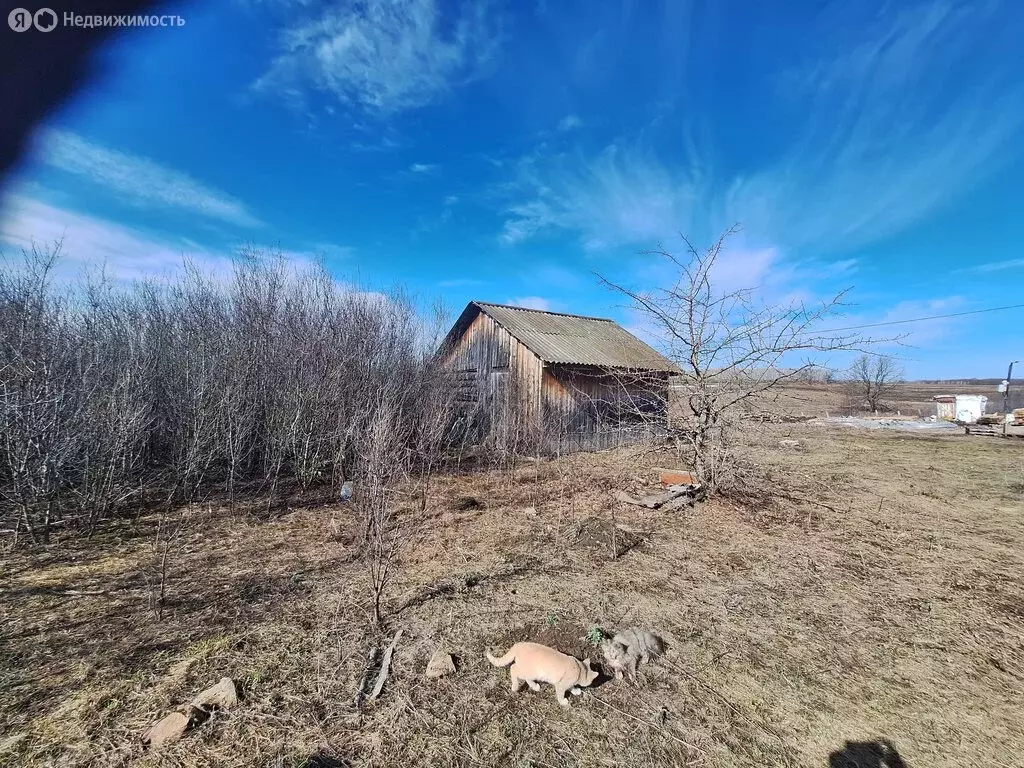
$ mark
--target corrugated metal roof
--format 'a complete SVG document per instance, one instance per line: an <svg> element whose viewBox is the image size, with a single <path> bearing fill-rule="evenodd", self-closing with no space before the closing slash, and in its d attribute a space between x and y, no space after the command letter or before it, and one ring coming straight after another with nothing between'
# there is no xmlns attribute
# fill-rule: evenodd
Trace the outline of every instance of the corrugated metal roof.
<svg viewBox="0 0 1024 768"><path fill-rule="evenodd" d="M609 319L565 314L480 302L472 302L537 355L545 362L656 371L678 372L678 368L655 350Z"/></svg>

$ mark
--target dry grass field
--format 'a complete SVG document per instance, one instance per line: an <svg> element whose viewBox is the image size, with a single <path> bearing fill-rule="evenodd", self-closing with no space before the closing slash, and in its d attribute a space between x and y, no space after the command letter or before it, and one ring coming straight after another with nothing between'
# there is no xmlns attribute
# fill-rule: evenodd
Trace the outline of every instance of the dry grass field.
<svg viewBox="0 0 1024 768"><path fill-rule="evenodd" d="M990 399L989 411L998 410L1001 406L1001 398L994 385L972 384L953 385L918 382L908 382L897 385L893 396L885 398L892 413L898 411L903 415L924 417L935 413L934 396L948 394L974 394L985 395ZM783 410L796 414L804 413L809 416L838 415L848 415L852 413L846 386L842 384L824 385L810 385L792 384L778 390L778 404Z"/></svg>
<svg viewBox="0 0 1024 768"><path fill-rule="evenodd" d="M168 558L165 616L158 618L152 604L161 559L153 544L158 518L107 527L91 540L68 538L53 547L4 554L0 582L3 619L0 664L0 764L71 766L609 765L798 766L887 765L871 745L840 752L846 743L889 741L907 766L1020 766L1024 744L1024 442L953 435L909 435L798 424L770 426L748 435L743 454L757 465L759 494L713 500L681 514L645 510L615 501L610 491L649 488L666 457L633 449L528 463L516 469L443 476L433 485L424 511L409 495L401 516L412 536L390 592L387 636L404 629L382 698L357 712L352 700L370 644L383 639L371 630L368 573L356 554L358 526L347 506L312 504L270 517L203 506L188 511ZM508 693L508 672L486 664L483 650L529 637L601 660L585 639L588 627L621 628L649 626L667 639L667 655L645 668L641 684L608 680L560 710L551 691ZM224 675L239 681L243 702L161 751L145 751L138 739L147 726ZM458 673L437 681L424 678L425 662L438 645L455 654ZM779 450L778 439L801 439L804 450Z"/></svg>

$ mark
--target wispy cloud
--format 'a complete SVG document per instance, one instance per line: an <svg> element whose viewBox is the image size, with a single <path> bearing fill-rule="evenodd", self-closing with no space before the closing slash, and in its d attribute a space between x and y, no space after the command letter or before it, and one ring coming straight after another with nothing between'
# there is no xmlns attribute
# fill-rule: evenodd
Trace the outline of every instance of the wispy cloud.
<svg viewBox="0 0 1024 768"><path fill-rule="evenodd" d="M325 256L326 258L336 260L345 260L350 259L357 254L357 249L352 246L347 246L330 243L319 243L314 246L314 252Z"/></svg>
<svg viewBox="0 0 1024 768"><path fill-rule="evenodd" d="M0 250L48 248L62 241L62 256L58 275L69 278L82 271L102 269L107 278L120 281L164 279L179 273L186 263L219 280L227 280L233 272L234 255L230 250L206 246L187 239L131 227L112 221L46 203L30 197L12 195L5 199L0 222ZM287 250L275 245L253 245L254 250L284 258L292 268L299 270L309 269L320 260L340 260L350 256L354 249L329 243L319 243L300 250Z"/></svg>
<svg viewBox="0 0 1024 768"><path fill-rule="evenodd" d="M254 83L256 90L273 91L301 99L303 89L311 87L348 104L357 105L373 113L389 114L429 104L453 86L478 78L496 53L497 45L494 16L488 3L465 3L449 18L450 8L442 9L436 0L365 0L338 6L332 4L312 17L308 15L281 35L280 52L265 75Z"/></svg>
<svg viewBox="0 0 1024 768"><path fill-rule="evenodd" d="M448 224L452 219L458 209L457 206L460 201L460 196L452 194L444 197L441 202L442 204L439 212L421 215L417 218L417 224L413 232L419 234L434 232Z"/></svg>
<svg viewBox="0 0 1024 768"><path fill-rule="evenodd" d="M976 320L971 317L936 317L932 319L921 319L964 311L970 308L964 297L957 295L939 297L903 300L886 308L844 316L839 322L831 323L829 327L846 327L880 323L891 324L879 327L860 329L860 333L877 338L899 339L899 344L890 344L885 347L888 351L898 351L900 347L918 347L925 348L950 339ZM911 323L905 322L909 320L919 321Z"/></svg>
<svg viewBox="0 0 1024 768"><path fill-rule="evenodd" d="M826 260L791 257L779 247L753 244L742 231L731 236L724 242L711 271L711 280L716 294L725 295L740 291L752 291L754 300L782 306L815 304L832 299L840 289L848 288L859 266L856 259ZM679 277L679 267L673 260L661 257L660 253L653 253L632 263L627 288L642 290L655 286L671 287ZM663 243L665 251L678 257L684 255L685 244L678 240Z"/></svg>
<svg viewBox="0 0 1024 768"><path fill-rule="evenodd" d="M516 195L526 194L528 198L511 203L500 239L507 244L513 244L552 230L569 230L578 233L586 247L595 248L646 242L652 245L674 231L687 230L698 187L683 171L676 171L659 162L653 153L636 147L613 144L595 158L587 158L580 154L534 155L521 159L511 190Z"/></svg>
<svg viewBox="0 0 1024 768"><path fill-rule="evenodd" d="M552 311L552 303L548 300L544 298L535 296L527 296L507 300L506 304L523 308L544 311Z"/></svg>
<svg viewBox="0 0 1024 768"><path fill-rule="evenodd" d="M798 137L792 152L778 166L735 180L726 200L727 214L780 237L788 231L791 244L819 245L831 242L847 248L867 244L896 233L942 209L1018 152L1016 138L1024 124L1024 89L1019 81L1006 78L1007 69L977 42L995 39L1000 31L996 3L956 5L942 1L903 7L873 19L859 38L844 46L828 39L827 53L805 68L788 73L782 81L783 95L808 115L805 129ZM830 28L848 30L841 19L829 18Z"/></svg>
<svg viewBox="0 0 1024 768"><path fill-rule="evenodd" d="M275 253L289 260L306 264L320 261L333 262L349 260L356 253L356 249L350 246L344 246L331 243L316 243L300 250L283 250L276 246L258 248L268 252Z"/></svg>
<svg viewBox="0 0 1024 768"><path fill-rule="evenodd" d="M1024 269L1024 258L985 263L966 268L958 271L965 273L984 274L1009 270Z"/></svg>
<svg viewBox="0 0 1024 768"><path fill-rule="evenodd" d="M512 244L553 232L575 234L587 249L630 245L651 247L681 231L703 242L736 222L742 223L749 243L779 248L788 253L811 249L818 253L846 252L887 238L938 212L1022 150L1017 138L1024 127L1024 86L986 50L979 50L976 41L990 39L998 22L992 4L955 6L939 1L911 8L900 7L854 24L828 17L826 28L841 31L843 38L828 37L821 54L780 80L776 103L781 112L800 109L802 127L775 159L725 175L715 173L716 146L698 150L689 144L658 142L656 125L637 137L617 139L596 154L581 148L567 154L544 147L520 159L504 191L507 203L500 241Z"/></svg>
<svg viewBox="0 0 1024 768"><path fill-rule="evenodd" d="M134 229L103 219L52 206L34 199L14 196L6 200L0 224L0 242L15 248L29 248L34 244L45 248L62 239L65 269L79 271L84 268L103 269L109 278L126 281L156 278L168 275L180 269L187 259L209 273L224 276L230 273L232 261L227 253L206 249L187 240L176 240Z"/></svg>
<svg viewBox="0 0 1024 768"><path fill-rule="evenodd" d="M583 123L582 119L573 113L560 120L557 127L560 132L568 132L582 127Z"/></svg>
<svg viewBox="0 0 1024 768"><path fill-rule="evenodd" d="M260 226L261 222L252 215L241 201L225 193L205 185L190 176L147 159L90 142L75 134L63 131L52 131L43 138L41 158L46 164L64 171L81 176L106 188L130 205L163 210L176 209L246 227Z"/></svg>
<svg viewBox="0 0 1024 768"><path fill-rule="evenodd" d="M410 172L420 174L425 174L432 173L440 167L436 164L414 163L409 168Z"/></svg>
<svg viewBox="0 0 1024 768"><path fill-rule="evenodd" d="M376 136L370 140L359 140L353 141L348 144L348 148L355 152L366 153L382 153L396 150L405 146L405 142L390 135L385 135Z"/></svg>

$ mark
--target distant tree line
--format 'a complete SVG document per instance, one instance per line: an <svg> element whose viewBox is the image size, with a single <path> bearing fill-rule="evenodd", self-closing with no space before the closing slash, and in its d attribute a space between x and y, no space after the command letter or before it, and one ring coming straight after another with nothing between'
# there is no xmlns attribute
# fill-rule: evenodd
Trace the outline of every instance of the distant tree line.
<svg viewBox="0 0 1024 768"><path fill-rule="evenodd" d="M100 522L144 501L181 505L215 490L231 506L241 494L264 496L271 505L284 484L302 489L317 485L339 490L347 478L370 477L368 504L382 507L366 511L367 531L385 523L386 489L394 477L409 470L430 471L442 443L453 438L452 389L430 355L444 325L427 326L403 294L376 295L339 284L321 267L297 271L280 258L250 250L239 255L229 276L219 279L189 267L175 279L123 285L96 275L69 281L54 279L60 258L60 243L49 249L34 248L0 264L0 530L44 542L56 528L75 526L91 532Z"/></svg>

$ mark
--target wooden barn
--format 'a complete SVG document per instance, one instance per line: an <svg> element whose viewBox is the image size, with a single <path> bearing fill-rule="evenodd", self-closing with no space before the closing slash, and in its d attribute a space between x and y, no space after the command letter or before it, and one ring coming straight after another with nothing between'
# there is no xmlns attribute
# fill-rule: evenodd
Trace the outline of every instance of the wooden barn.
<svg viewBox="0 0 1024 768"><path fill-rule="evenodd" d="M509 433L549 451L592 450L624 444L663 426L667 409L669 375L680 372L675 365L612 320L473 301L469 303L447 335L438 353L456 374L460 417L472 440L509 439Z"/></svg>

